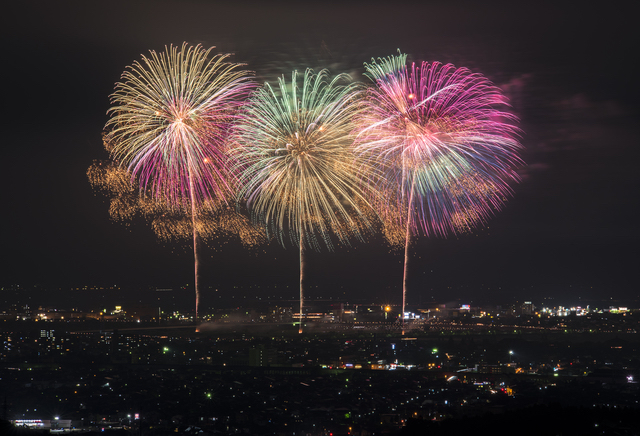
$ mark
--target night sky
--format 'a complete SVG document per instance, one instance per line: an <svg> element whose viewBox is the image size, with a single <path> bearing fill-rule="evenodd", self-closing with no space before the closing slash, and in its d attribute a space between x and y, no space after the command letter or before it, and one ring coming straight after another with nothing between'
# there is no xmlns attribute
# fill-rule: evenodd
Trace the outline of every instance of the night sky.
<svg viewBox="0 0 640 436"><path fill-rule="evenodd" d="M0 287L14 284L71 287L116 284L133 291L149 286L174 287L193 282L193 258L189 244L161 244L143 221L126 226L109 219L107 198L93 192L85 174L94 159L107 159L101 140L110 94L123 69L151 49L159 51L169 44L199 43L222 52L233 52L235 61L247 63L261 82L308 66L350 73L355 80L364 81L362 63L374 57L393 55L400 49L413 61L448 61L486 75L508 95L520 120L526 167L518 170L523 179L502 211L471 235L419 239L411 264L409 303L448 299L495 300L558 298L578 302L578 298L638 299L638 207L640 144L638 132L637 47L634 15L630 8L580 10L537 1L517 9L509 2L346 2L331 2L113 1L18 1L2 13L4 96L2 154L2 230ZM377 235L367 242L309 255L309 297L400 299L403 253L390 251ZM297 295L298 253L295 247L282 248L274 243L249 252L238 241L228 240L206 250L202 261L203 285L223 292L292 296Z"/></svg>

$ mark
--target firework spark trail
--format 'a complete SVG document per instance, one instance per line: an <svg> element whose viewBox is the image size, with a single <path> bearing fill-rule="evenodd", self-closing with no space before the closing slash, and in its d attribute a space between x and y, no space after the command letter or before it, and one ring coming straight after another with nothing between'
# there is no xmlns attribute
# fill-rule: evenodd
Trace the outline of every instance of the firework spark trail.
<svg viewBox="0 0 640 436"><path fill-rule="evenodd" d="M419 234L445 236L450 233L457 233L483 223L506 201L505 196L511 193L509 184L519 180L514 168L522 165L518 152L521 147L517 140L518 130L513 124L517 118L503 108L509 108L506 99L499 90L485 78L466 69L437 63L406 66L406 55L400 54L366 64L366 75L375 83L367 92L357 123L356 154L377 166L385 176L367 175L364 180L379 192L371 201L394 240L398 244L404 242L405 254L402 319L404 324L407 283L407 268L411 236ZM405 238L399 237L397 228L404 228Z"/></svg>
<svg viewBox="0 0 640 436"><path fill-rule="evenodd" d="M253 86L247 71L239 70L239 64L227 62L228 55L210 56L212 49L205 49L200 46L191 47L184 43L181 48L170 46L159 54L151 50L149 57L142 56L142 63L136 62L124 72L111 97L111 117L106 126L108 147L113 160L125 167L140 191L140 197L149 197L167 207L189 213L192 223L195 272L196 323L198 319L199 290L198 283L198 250L197 215L212 204L213 198L224 203L234 197L233 187L235 183L224 148L226 135L232 122L236 119L238 108Z"/></svg>
<svg viewBox="0 0 640 436"><path fill-rule="evenodd" d="M240 196L245 199L255 221L263 223L268 233L274 235L284 246L287 233L291 242L300 248L300 331L302 331L302 318L304 283L304 252L307 246L319 249L322 241L331 250L333 246L332 233L340 243L348 243L350 237L362 238L364 231L371 226L366 198L356 171L369 167L366 162L360 163L352 154L353 131L352 118L358 109L359 86L348 82L348 75L338 75L331 79L325 69L316 74L308 69L301 77L301 84L297 71L292 72L291 84L281 78L275 90L267 83L251 97L234 135L232 155L240 172Z"/></svg>
<svg viewBox="0 0 640 436"><path fill-rule="evenodd" d="M305 265L304 246L304 230L301 230L301 234L299 240L299 258L300 282L299 284L300 288L299 311L300 316L299 319L299 333L301 334L303 331L303 306L305 290L305 278L304 269Z"/></svg>

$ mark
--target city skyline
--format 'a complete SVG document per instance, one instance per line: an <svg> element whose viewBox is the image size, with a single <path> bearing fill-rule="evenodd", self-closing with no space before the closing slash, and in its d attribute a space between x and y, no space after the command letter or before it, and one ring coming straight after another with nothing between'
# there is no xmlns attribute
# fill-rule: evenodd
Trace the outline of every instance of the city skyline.
<svg viewBox="0 0 640 436"><path fill-rule="evenodd" d="M412 61L450 62L483 74L506 92L520 121L526 166L520 170L522 180L502 210L474 232L446 238L419 238L410 265L408 303L427 298L469 297L482 292L498 298L546 296L596 298L608 295L629 299L639 298L634 275L639 234L632 220L638 210L637 189L640 179L634 168L638 157L635 95L631 72L619 67L628 55L630 27L625 25L631 14L528 5L516 10L497 1L483 7L471 4L418 6L407 2L393 8L383 3L351 3L331 13L310 5L295 9L285 2L271 7L250 3L238 5L197 2L178 3L165 1L166 9L147 2L85 5L79 2L34 3L37 7L28 11L24 5L12 5L3 32L12 43L8 50L14 82L10 82L7 148L1 171L5 187L1 285L36 284L62 286L103 285L175 287L193 282L190 246L161 243L142 219L127 226L109 220L107 199L92 191L85 174L94 159L106 159L100 134L108 118L109 97L124 68L149 50L162 50L166 44L199 43L216 53L234 52L233 60L256 72L258 83L308 66L329 68L332 74L350 73L353 80L365 82L363 63L401 51ZM400 298L403 253L391 252L378 234L368 241L330 252L307 253L309 297L381 297ZM233 286L276 286L296 290L297 249L281 249L276 242L247 251L238 241L228 240L215 250L205 247L201 262L203 287L232 292ZM403 26L410 16L429 16L428 25Z"/></svg>

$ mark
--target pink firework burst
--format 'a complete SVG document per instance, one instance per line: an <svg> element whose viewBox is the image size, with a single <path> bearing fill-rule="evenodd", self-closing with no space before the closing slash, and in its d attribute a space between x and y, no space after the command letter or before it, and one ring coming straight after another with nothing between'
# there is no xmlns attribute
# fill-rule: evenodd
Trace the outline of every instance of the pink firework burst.
<svg viewBox="0 0 640 436"><path fill-rule="evenodd" d="M200 46L190 47L184 44L181 49L171 46L161 53L151 52L149 57L142 56L143 64L136 62L124 72L111 97L111 117L107 124L112 157L131 172L141 190L178 207L190 206L193 201L197 207L210 198L229 198L231 193L229 180L230 172L224 149L225 137L240 105L253 87L248 72L239 69L240 65L225 61L229 55L210 56L211 49L205 50Z"/></svg>
<svg viewBox="0 0 640 436"><path fill-rule="evenodd" d="M369 88L357 122L356 154L375 165L381 171L366 176L367 182L377 194L372 201L386 226L403 230L404 237L395 241L405 246L405 276L403 288L403 314L405 308L408 250L412 235L421 233L444 236L468 229L483 222L501 206L510 192L509 184L519 181L515 169L523 164L519 156L518 128L513 125L517 118L510 113L506 98L488 79L467 69L438 63L406 64L406 55L401 54L366 64L367 75L375 84Z"/></svg>

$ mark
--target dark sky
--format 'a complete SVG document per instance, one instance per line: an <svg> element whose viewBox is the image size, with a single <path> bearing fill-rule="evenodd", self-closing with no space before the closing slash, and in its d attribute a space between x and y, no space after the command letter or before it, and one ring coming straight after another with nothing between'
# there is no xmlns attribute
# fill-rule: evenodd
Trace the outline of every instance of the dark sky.
<svg viewBox="0 0 640 436"><path fill-rule="evenodd" d="M233 53L263 80L307 66L330 68L333 73L345 72L362 81L362 63L374 57L393 55L399 47L411 60L451 62L486 75L507 93L521 121L526 168L521 169L522 180L504 209L475 233L446 239L422 238L416 245L411 267L409 303L460 298L474 300L539 298L638 298L637 274L639 233L637 229L639 175L638 92L633 65L638 53L633 11L603 3L591 10L565 8L544 1L516 7L510 2L325 2L129 1L20 1L2 12L4 108L1 171L3 186L1 285L75 286L117 284L133 290L145 286L171 287L192 282L192 256L189 245L160 244L143 221L126 226L110 221L107 200L91 191L85 173L92 160L107 158L100 142L111 92L123 69L151 49L162 50L166 44L197 43ZM402 253L390 253L377 236L365 244L309 255L310 296L359 298L368 297L399 301L402 276ZM236 241L208 249L202 262L204 285L224 291L296 296L298 250L272 244L250 253Z"/></svg>

